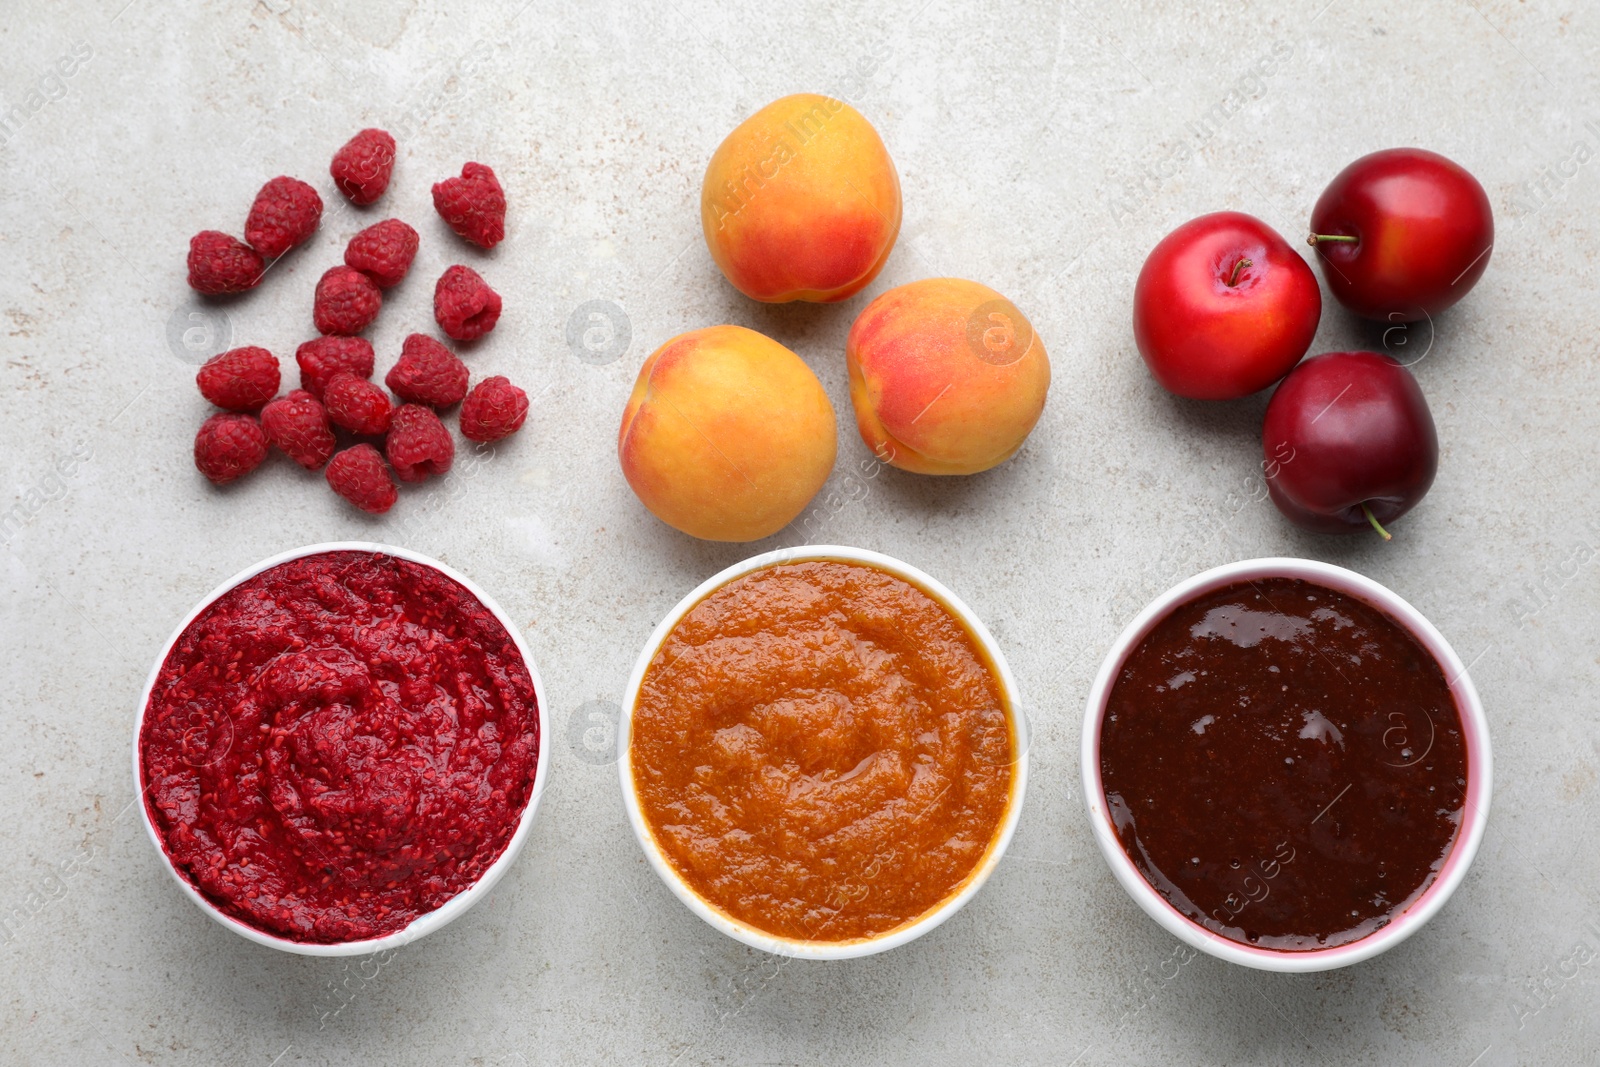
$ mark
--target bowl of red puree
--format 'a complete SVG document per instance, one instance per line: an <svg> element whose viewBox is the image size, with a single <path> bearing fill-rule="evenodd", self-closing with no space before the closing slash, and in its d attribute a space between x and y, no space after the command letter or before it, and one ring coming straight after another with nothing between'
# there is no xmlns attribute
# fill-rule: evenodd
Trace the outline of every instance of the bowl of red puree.
<svg viewBox="0 0 1600 1067"><path fill-rule="evenodd" d="M133 756L146 828L182 891L215 921L258 944L307 955L355 955L399 947L452 921L489 893L508 869L527 837L547 777L546 702L538 673L514 623L486 593L447 565L403 549L363 541L312 545L267 558L223 583L182 620L156 660L139 705Z"/></svg>
<svg viewBox="0 0 1600 1067"><path fill-rule="evenodd" d="M842 546L809 546L760 554L715 575L687 594L646 641L629 683L618 739L624 807L648 861L674 895L714 929L762 951L800 958L846 959L890 950L932 930L965 906L996 867L1016 827L1028 774L1027 730L1012 677L994 638L970 609L933 578L890 556Z"/></svg>
<svg viewBox="0 0 1600 1067"><path fill-rule="evenodd" d="M1093 834L1117 881L1154 920L1185 943L1224 960L1264 970L1306 972L1350 965L1383 952L1415 932L1443 907L1467 873L1487 823L1492 777L1488 722L1465 666L1442 635L1421 613L1390 589L1350 570L1315 561L1280 558L1238 562L1195 575L1153 601L1130 623L1109 651L1090 691L1082 739L1082 777Z"/></svg>

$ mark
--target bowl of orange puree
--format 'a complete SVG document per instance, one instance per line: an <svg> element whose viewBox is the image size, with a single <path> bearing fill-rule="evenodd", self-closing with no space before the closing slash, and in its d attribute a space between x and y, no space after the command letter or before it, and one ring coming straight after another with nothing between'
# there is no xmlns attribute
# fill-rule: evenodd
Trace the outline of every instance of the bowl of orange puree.
<svg viewBox="0 0 1600 1067"><path fill-rule="evenodd" d="M720 572L691 592L659 624L638 657L625 697L619 740L621 784L628 816L646 857L671 891L693 912L721 932L760 950L796 957L840 960L885 951L923 935L953 915L977 893L1001 858L1017 824L1027 778L1027 729L1007 663L989 630L959 598L924 572L883 554L839 546L808 546L761 554Z"/></svg>

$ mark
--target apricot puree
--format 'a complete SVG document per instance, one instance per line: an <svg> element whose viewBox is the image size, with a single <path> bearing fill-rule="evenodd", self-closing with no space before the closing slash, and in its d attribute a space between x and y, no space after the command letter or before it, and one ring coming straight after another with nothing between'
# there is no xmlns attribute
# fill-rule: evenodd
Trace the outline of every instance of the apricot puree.
<svg viewBox="0 0 1600 1067"><path fill-rule="evenodd" d="M633 715L630 751L634 783L644 817L667 860L698 895L737 920L785 939L838 942L877 936L921 917L954 894L981 864L1007 812L1016 758L1008 708L991 660L959 619L922 589L881 569L861 564L820 560L773 566L738 578L708 595L678 622L646 671Z"/></svg>

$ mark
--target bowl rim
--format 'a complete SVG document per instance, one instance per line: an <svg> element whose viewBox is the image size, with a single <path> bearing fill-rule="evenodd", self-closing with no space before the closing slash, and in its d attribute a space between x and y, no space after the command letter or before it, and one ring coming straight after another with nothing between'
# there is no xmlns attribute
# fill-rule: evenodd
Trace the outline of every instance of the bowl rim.
<svg viewBox="0 0 1600 1067"><path fill-rule="evenodd" d="M1088 695L1081 744L1081 770L1087 814L1097 844L1118 883L1151 918L1188 945L1231 963L1275 972L1302 973L1347 966L1374 957L1405 940L1438 912L1461 883L1477 851L1487 824L1492 786L1492 760L1487 719L1467 669L1443 635L1413 605L1382 584L1355 571L1320 561L1288 557L1264 557L1221 565L1189 577L1154 599L1126 626L1106 654ZM1422 895L1380 930L1345 945L1321 949L1291 951L1251 947L1220 936L1183 915L1146 881L1120 844L1110 817L1100 773L1100 728L1113 684L1127 657L1152 628L1178 606L1208 592L1243 581L1270 577L1299 578L1351 595L1384 612L1423 645L1444 671L1462 723L1467 783L1463 796L1463 820L1441 870Z"/></svg>
<svg viewBox="0 0 1600 1067"><path fill-rule="evenodd" d="M298 955L324 957L367 955L400 948L450 923L490 893L512 865L529 836L533 820L548 783L550 740L546 692L531 653L516 624L493 597L462 573L436 559L411 550L377 542L339 541L319 543L276 553L236 573L209 592L183 618L160 648L140 695L133 731L132 762L136 801L144 827L163 864L184 894L217 923L252 942ZM141 740L145 714L158 676L173 647L197 617L223 595L250 578L279 565L299 558L342 551L365 552L390 556L434 569L462 586L487 608L509 635L529 673L535 695L539 738L533 788L514 833L499 857L473 883L435 909L417 917L403 929L377 938L337 943L300 943L259 929L229 915L212 903L181 873L168 854L148 808L141 755Z"/></svg>
<svg viewBox="0 0 1600 1067"><path fill-rule="evenodd" d="M1031 728L1007 661L992 634L972 609L940 582L908 563L878 552L841 545L805 545L763 552L725 568L694 587L656 626L638 656L624 694L617 736L619 777L629 822L650 866L678 900L709 925L737 941L767 953L800 959L839 960L868 956L899 947L935 929L964 907L987 881L1007 849L1019 821L1027 786ZM644 676L662 643L681 619L710 594L746 574L783 564L817 560L871 566L908 582L937 601L966 627L990 660L1007 710L1016 754L1007 808L984 856L955 891L923 916L878 936L838 942L804 940L773 935L735 918L696 893L680 876L659 847L640 806L632 775L631 742L632 722Z"/></svg>

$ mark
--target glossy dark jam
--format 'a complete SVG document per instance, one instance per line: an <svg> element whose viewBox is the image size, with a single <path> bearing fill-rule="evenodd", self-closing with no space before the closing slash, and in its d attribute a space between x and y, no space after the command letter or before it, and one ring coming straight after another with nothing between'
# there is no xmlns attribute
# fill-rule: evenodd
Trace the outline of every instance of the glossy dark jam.
<svg viewBox="0 0 1600 1067"><path fill-rule="evenodd" d="M1272 577L1228 586L1179 606L1146 636L1127 659L1113 687L1101 733L1101 773L1110 813L1123 848L1150 884L1185 916L1222 936L1255 947L1299 952L1350 943L1383 928L1433 884L1461 825L1467 771L1460 715L1439 664L1413 636L1385 613L1353 597L1305 581Z"/></svg>
<svg viewBox="0 0 1600 1067"><path fill-rule="evenodd" d="M532 793L539 744L536 696L527 666L508 631L470 591L433 568L376 553L348 551L307 556L270 568L219 597L184 630L160 669L145 712L139 745L146 806L172 863L212 904L248 925L290 940L318 943L364 940L395 932L473 884L506 849Z"/></svg>

